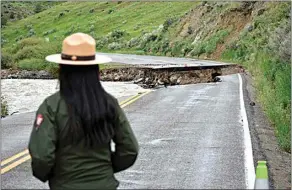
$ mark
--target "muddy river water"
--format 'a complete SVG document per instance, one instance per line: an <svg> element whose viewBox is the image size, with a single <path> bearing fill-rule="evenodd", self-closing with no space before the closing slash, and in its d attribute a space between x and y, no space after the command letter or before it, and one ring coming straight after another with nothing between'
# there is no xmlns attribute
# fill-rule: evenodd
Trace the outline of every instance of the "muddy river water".
<svg viewBox="0 0 292 190"><path fill-rule="evenodd" d="M3 95L8 104L9 114L16 112L21 113L27 112L36 111L38 107L46 97L52 94L58 90L58 80L43 80L39 79L35 80L31 79L1 79L1 95ZM135 95L140 92L147 91L139 86L130 82L101 82L105 90L117 98L121 97L125 97Z"/></svg>

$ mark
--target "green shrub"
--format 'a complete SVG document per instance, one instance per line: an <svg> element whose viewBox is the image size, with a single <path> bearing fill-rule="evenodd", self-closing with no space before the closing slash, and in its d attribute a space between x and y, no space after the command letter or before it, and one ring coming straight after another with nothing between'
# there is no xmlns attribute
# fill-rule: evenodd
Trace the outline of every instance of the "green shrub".
<svg viewBox="0 0 292 190"><path fill-rule="evenodd" d="M112 31L110 34L109 32L109 36L115 39L118 39L126 35L127 34L126 31L122 30L116 30Z"/></svg>
<svg viewBox="0 0 292 190"><path fill-rule="evenodd" d="M92 32L94 31L95 27L96 26L92 25L89 27L89 31Z"/></svg>
<svg viewBox="0 0 292 190"><path fill-rule="evenodd" d="M18 42L15 47L13 51L13 53L15 53L20 50L24 48L25 47L34 46L39 45L45 43L45 40L41 38L32 37L30 38L26 38Z"/></svg>
<svg viewBox="0 0 292 190"><path fill-rule="evenodd" d="M122 44L115 42L112 43L108 45L108 49L113 50L118 50L122 48L124 46Z"/></svg>
<svg viewBox="0 0 292 190"><path fill-rule="evenodd" d="M28 58L30 59L25 59L20 61L17 63L17 67L20 69L33 71L44 70L48 71L49 72L55 76L56 76L58 69L58 64L47 62L46 60L42 59L32 58Z"/></svg>
<svg viewBox="0 0 292 190"><path fill-rule="evenodd" d="M58 64L52 63L46 61L46 63L45 61L46 66L45 70L49 72L54 78L58 78L59 66Z"/></svg>
<svg viewBox="0 0 292 190"><path fill-rule="evenodd" d="M33 25L32 24L28 24L24 26L26 27L25 28L29 30L33 28Z"/></svg>
<svg viewBox="0 0 292 190"><path fill-rule="evenodd" d="M1 46L2 46L9 41L5 40L7 39L1 38Z"/></svg>
<svg viewBox="0 0 292 190"><path fill-rule="evenodd" d="M169 40L167 39L165 39L160 42L159 43L159 52L161 52L164 56L169 50L170 52L169 44Z"/></svg>
<svg viewBox="0 0 292 190"><path fill-rule="evenodd" d="M36 34L34 30L35 29L30 29L27 35L27 37L31 37L36 35Z"/></svg>
<svg viewBox="0 0 292 190"><path fill-rule="evenodd" d="M158 43L153 43L149 44L149 48L148 46L149 50L147 51L151 51L149 52L156 54L154 53L159 53L159 48L160 44Z"/></svg>
<svg viewBox="0 0 292 190"><path fill-rule="evenodd" d="M291 23L290 19L285 19L287 20L282 21L280 25L273 31L269 40L268 47L269 51L273 54L276 55L279 60L282 60L290 64L291 54Z"/></svg>
<svg viewBox="0 0 292 190"><path fill-rule="evenodd" d="M187 48L190 52L191 56L196 56L198 57L203 54L206 53L209 55L215 51L217 47L218 44L223 43L224 43L224 38L229 35L229 30L219 30L208 38L202 41L198 42L193 45L193 49L191 46ZM222 56L226 58L227 55Z"/></svg>
<svg viewBox="0 0 292 190"><path fill-rule="evenodd" d="M14 18L15 20L15 13L13 12L11 12L9 16L9 19L13 20Z"/></svg>
<svg viewBox="0 0 292 190"><path fill-rule="evenodd" d="M67 36L68 36L74 33L75 31L75 27L73 26L71 26L69 30L66 31L64 35Z"/></svg>
<svg viewBox="0 0 292 190"><path fill-rule="evenodd" d="M204 51L205 50L204 52L208 54L210 54L216 50L217 45L216 41L210 41L207 43L205 43Z"/></svg>
<svg viewBox="0 0 292 190"><path fill-rule="evenodd" d="M24 47L15 54L15 59L18 61L23 59L34 58L43 58L44 54L43 56L42 49L43 51L42 47L38 46L26 46Z"/></svg>
<svg viewBox="0 0 292 190"><path fill-rule="evenodd" d="M101 38L97 38L96 41L96 47L97 49L101 49L106 46L109 42L109 41L108 37L99 37Z"/></svg>
<svg viewBox="0 0 292 190"><path fill-rule="evenodd" d="M246 61L246 56L250 54L252 54L252 52L250 52L249 48L244 44L238 43L240 44L236 44L236 47L232 47L232 46L226 48L223 52L221 56L222 59L224 60L228 60L242 63L240 62Z"/></svg>
<svg viewBox="0 0 292 190"><path fill-rule="evenodd" d="M8 108L7 101L5 101L5 99L2 95L1 98L1 118L7 116L8 114Z"/></svg>
<svg viewBox="0 0 292 190"><path fill-rule="evenodd" d="M192 51L193 47L194 46L189 43L185 43L182 48L183 48L182 51L182 52L184 55L185 56Z"/></svg>
<svg viewBox="0 0 292 190"><path fill-rule="evenodd" d="M64 12L60 12L58 16L58 18L60 18L66 15L65 14Z"/></svg>
<svg viewBox="0 0 292 190"><path fill-rule="evenodd" d="M35 58L40 59L45 59L45 58L47 55L61 52L61 46L60 42L56 41L57 42L48 42L43 39L37 38L29 38L23 40L18 43L17 44L12 53L15 53L15 60L18 61L25 59Z"/></svg>
<svg viewBox="0 0 292 190"><path fill-rule="evenodd" d="M145 33L145 34L141 36L141 39L139 47L141 49L145 49L148 43L149 43L156 40L158 36L156 35L158 34L150 33Z"/></svg>
<svg viewBox="0 0 292 190"><path fill-rule="evenodd" d="M36 4L34 11L36 13L40 13L42 11L42 7L40 3Z"/></svg>
<svg viewBox="0 0 292 190"><path fill-rule="evenodd" d="M7 24L8 20L9 19L5 16L1 16L1 28Z"/></svg>
<svg viewBox="0 0 292 190"><path fill-rule="evenodd" d="M190 53L191 53L191 56L195 56L199 57L201 54L205 53L205 48L204 48L202 43L198 43L196 44L195 44L193 48Z"/></svg>
<svg viewBox="0 0 292 190"><path fill-rule="evenodd" d="M140 39L138 38L131 38L130 41L127 42L127 47L132 48L133 47L137 47L139 45L140 41Z"/></svg>
<svg viewBox="0 0 292 190"><path fill-rule="evenodd" d="M229 31L224 30L220 30L217 32L208 39L201 45L204 46L204 53L210 54L214 52L216 50L217 46L217 44L224 43L224 39L228 34L229 36Z"/></svg>
<svg viewBox="0 0 292 190"><path fill-rule="evenodd" d="M14 58L13 54L11 54L7 52L2 50L1 55L1 69L5 69L12 68L14 64Z"/></svg>
<svg viewBox="0 0 292 190"><path fill-rule="evenodd" d="M18 42L22 40L23 39L25 38L21 35L19 36L15 39L15 42Z"/></svg>
<svg viewBox="0 0 292 190"><path fill-rule="evenodd" d="M52 29L50 30L49 30L43 33L43 36L45 36L56 32L56 29Z"/></svg>
<svg viewBox="0 0 292 190"><path fill-rule="evenodd" d="M178 42L175 42L171 50L171 54L172 56L176 56L181 57L179 56L184 56L184 47L185 47L187 42L180 41L176 41Z"/></svg>
<svg viewBox="0 0 292 190"><path fill-rule="evenodd" d="M163 32L167 31L170 26L177 21L177 18L172 17L167 19L166 19L163 24Z"/></svg>
<svg viewBox="0 0 292 190"><path fill-rule="evenodd" d="M28 58L26 59L21 60L17 63L17 67L20 69L27 70L44 70L46 67L45 61L42 59L32 58Z"/></svg>
<svg viewBox="0 0 292 190"><path fill-rule="evenodd" d="M18 43L20 48L20 49L26 46L32 46L40 44L46 42L41 38L37 38L31 37L33 38L26 38L22 40L22 41Z"/></svg>

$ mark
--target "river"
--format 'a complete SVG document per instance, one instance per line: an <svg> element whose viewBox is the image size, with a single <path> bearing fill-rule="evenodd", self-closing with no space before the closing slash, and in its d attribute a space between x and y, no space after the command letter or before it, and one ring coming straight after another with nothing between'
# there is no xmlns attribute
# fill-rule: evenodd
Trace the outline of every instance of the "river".
<svg viewBox="0 0 292 190"><path fill-rule="evenodd" d="M19 113L23 113L27 112L36 111L38 107L46 97L54 93L58 90L58 80L24 79L1 79L1 93L5 98L8 104L9 114L11 114L15 112ZM140 92L148 91L137 85L130 82L101 82L106 91L111 94L117 98L130 96L135 95Z"/></svg>

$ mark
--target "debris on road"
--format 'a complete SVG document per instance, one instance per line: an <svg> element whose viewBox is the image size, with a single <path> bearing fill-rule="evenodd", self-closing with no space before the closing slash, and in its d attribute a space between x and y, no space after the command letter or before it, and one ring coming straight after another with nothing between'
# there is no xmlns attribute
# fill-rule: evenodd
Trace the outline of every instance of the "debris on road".
<svg viewBox="0 0 292 190"><path fill-rule="evenodd" d="M129 66L127 67L111 68L105 69L101 71L101 81L133 81L134 84L137 84L144 88L154 88L159 86L163 86L165 87L175 85L181 85L201 83L218 82L223 82L219 76L238 73L240 72L240 68L236 65L228 66L222 67L224 66L204 67L175 67L176 66L169 67L165 67L164 65L160 67L156 65L155 68L148 66Z"/></svg>
<svg viewBox="0 0 292 190"><path fill-rule="evenodd" d="M150 65L152 64L136 65L127 64L118 66L106 68L100 71L101 81L111 81L128 82L132 82L139 85L144 88L155 88L159 86L163 86L165 87L175 85L181 85L201 83L222 82L219 76L240 73L242 68L241 66L235 65L202 66L191 64L186 65L176 64L162 64ZM24 70L20 71L14 70L1 70L1 79L53 79L56 78L46 71L28 71Z"/></svg>
<svg viewBox="0 0 292 190"><path fill-rule="evenodd" d="M255 102L251 101L250 104L251 106L255 106Z"/></svg>

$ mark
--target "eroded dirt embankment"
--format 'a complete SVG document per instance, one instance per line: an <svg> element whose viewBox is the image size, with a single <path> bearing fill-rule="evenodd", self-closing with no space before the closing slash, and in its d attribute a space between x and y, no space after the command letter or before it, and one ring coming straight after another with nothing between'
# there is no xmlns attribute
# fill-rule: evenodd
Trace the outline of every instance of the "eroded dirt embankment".
<svg viewBox="0 0 292 190"><path fill-rule="evenodd" d="M103 69L100 73L101 81L133 81L134 83L146 88L152 88L161 85L167 86L168 85L181 85L201 83L216 82L221 81L217 76L232 74L242 72L244 71L242 67L237 65L230 65L226 66L206 67L202 67L164 68L154 69L149 67L135 66L120 67ZM54 79L54 77L49 73L45 71L28 71L24 70L20 71L14 70L1 70L1 79Z"/></svg>
<svg viewBox="0 0 292 190"><path fill-rule="evenodd" d="M101 80L106 81L135 81L133 82L142 86L148 88L155 87L161 85L181 85L201 83L216 82L220 81L218 76L238 73L244 71L241 66L235 65L230 66L225 66L209 67L193 68L189 67L181 68L162 68L158 69L138 67L117 68L107 69L101 71Z"/></svg>

